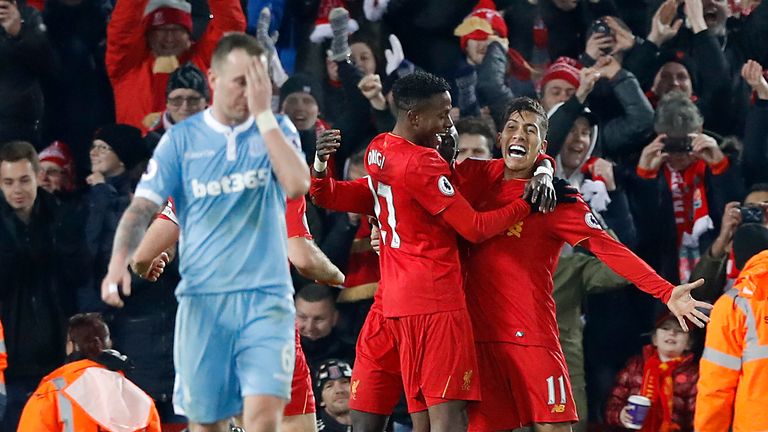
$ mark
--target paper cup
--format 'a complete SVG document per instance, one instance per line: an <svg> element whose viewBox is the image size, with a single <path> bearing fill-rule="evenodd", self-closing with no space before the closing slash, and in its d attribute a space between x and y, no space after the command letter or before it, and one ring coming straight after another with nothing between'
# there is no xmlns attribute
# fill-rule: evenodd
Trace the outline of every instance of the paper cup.
<svg viewBox="0 0 768 432"><path fill-rule="evenodd" d="M633 395L629 397L628 402L629 407L628 412L632 419L632 423L626 426L630 429L640 430L646 417L651 405L650 399L646 397L638 395Z"/></svg>

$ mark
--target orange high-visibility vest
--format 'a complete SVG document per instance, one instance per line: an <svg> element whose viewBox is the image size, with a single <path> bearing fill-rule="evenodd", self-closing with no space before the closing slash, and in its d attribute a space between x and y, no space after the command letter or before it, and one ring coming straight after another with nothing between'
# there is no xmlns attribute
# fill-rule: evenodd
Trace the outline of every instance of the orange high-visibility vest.
<svg viewBox="0 0 768 432"><path fill-rule="evenodd" d="M90 360L80 360L61 367L44 378L38 388L28 401L20 419L18 432L98 432L102 431L121 432L133 432L138 431L161 432L159 415L151 398L119 372L110 371L100 364Z"/></svg>
<svg viewBox="0 0 768 432"><path fill-rule="evenodd" d="M718 299L714 306L707 329L705 348L700 364L700 374L695 412L694 430L698 432L729 432L751 432L768 431L768 249L751 258L746 264L735 283L734 287Z"/></svg>

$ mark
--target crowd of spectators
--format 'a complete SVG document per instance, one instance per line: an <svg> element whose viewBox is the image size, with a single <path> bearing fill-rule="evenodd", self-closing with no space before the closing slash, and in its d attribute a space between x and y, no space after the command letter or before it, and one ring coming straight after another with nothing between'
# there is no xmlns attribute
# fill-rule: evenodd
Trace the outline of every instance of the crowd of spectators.
<svg viewBox="0 0 768 432"><path fill-rule="evenodd" d="M212 99L206 76L215 43L228 31L248 31L264 46L275 91L273 110L286 114L297 128L308 165L312 163L318 142L332 142L340 145L329 165L335 178L355 180L365 175L363 152L371 138L394 127L391 88L395 80L420 68L447 78L452 87L452 117L459 135L458 160L499 156L496 139L508 101L519 96L538 97L550 117L547 151L556 161L556 173L580 190L600 224L673 284L704 277L706 284L693 295L713 303L734 284L740 270L730 249L739 226L749 223L768 225L768 82L762 66L768 66L768 5L760 0L418 0L132 0L0 0L0 300L8 357L6 410L0 430L15 431L24 405L46 375L65 364L68 316L100 311L111 329L112 345L134 362L125 375L151 396L164 424L184 422L172 412L174 301L173 291L180 278L174 260L155 284L133 276L133 292L120 310L103 303L99 295L117 225L152 151L167 129L206 108ZM661 312L661 303L639 292L582 249L565 247L554 276L558 324L581 421L574 429L626 426L627 396L644 392L643 374L650 370L672 387L672 415L654 411L655 421L692 431L698 366L704 343L703 332L682 333ZM379 280L378 258L370 243L371 221L361 215L329 212L308 201L305 219L316 245L347 276L342 287L320 285L293 272L300 339L314 379L320 428L337 430L349 426L348 397L355 342ZM660 362L672 367L672 372L660 372Z"/></svg>

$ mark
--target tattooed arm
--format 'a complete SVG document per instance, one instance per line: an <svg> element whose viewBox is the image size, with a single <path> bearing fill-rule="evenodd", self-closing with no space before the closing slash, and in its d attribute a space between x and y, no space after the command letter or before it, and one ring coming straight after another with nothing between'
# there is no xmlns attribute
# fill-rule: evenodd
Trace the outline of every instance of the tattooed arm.
<svg viewBox="0 0 768 432"><path fill-rule="evenodd" d="M114 238L112 255L107 274L101 284L101 290L102 300L111 306L122 307L124 303L120 297L118 286L122 286L123 295L128 296L131 292L130 282L131 277L127 267L131 256L139 244L152 218L160 207L148 199L137 197L131 203L124 213L120 221Z"/></svg>

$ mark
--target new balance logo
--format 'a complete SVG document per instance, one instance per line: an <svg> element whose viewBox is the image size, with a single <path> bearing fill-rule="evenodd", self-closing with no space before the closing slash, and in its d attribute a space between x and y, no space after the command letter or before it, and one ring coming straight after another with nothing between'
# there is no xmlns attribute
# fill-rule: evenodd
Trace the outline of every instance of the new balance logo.
<svg viewBox="0 0 768 432"><path fill-rule="evenodd" d="M267 185L271 175L270 169L262 168L258 170L250 170L243 173L235 173L228 176L223 176L221 179L212 181L206 183L193 179L191 183L194 198L203 198L207 196L217 196L223 194L239 193L246 189L253 189Z"/></svg>

